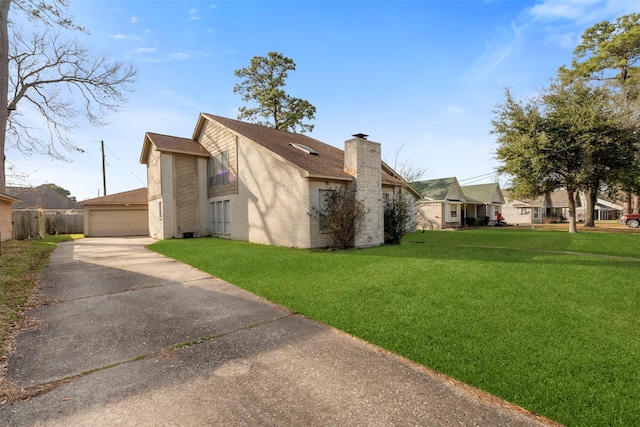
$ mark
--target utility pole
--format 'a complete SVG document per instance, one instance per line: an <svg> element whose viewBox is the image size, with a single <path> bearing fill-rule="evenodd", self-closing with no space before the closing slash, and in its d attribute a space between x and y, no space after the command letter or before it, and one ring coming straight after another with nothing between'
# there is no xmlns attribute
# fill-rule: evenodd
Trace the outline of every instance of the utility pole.
<svg viewBox="0 0 640 427"><path fill-rule="evenodd" d="M105 162L105 158L104 141L101 141L102 157L102 164L103 184L103 196L107 196L106 181L106 175Z"/></svg>

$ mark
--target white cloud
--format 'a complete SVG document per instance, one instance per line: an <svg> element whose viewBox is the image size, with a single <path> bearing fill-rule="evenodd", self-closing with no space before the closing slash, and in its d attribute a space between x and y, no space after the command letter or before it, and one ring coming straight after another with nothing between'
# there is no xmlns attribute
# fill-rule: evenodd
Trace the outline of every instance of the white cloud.
<svg viewBox="0 0 640 427"><path fill-rule="evenodd" d="M111 35L108 35L108 37L118 40L123 40L128 38L128 37L122 34L115 34Z"/></svg>
<svg viewBox="0 0 640 427"><path fill-rule="evenodd" d="M523 27L518 27L515 23L511 23L511 33L506 35L505 39L498 42L486 43L486 47L484 53L475 61L467 72L463 75L463 79L482 80L486 78L516 50L520 45L522 41L522 33Z"/></svg>
<svg viewBox="0 0 640 427"><path fill-rule="evenodd" d="M174 52L169 55L169 59L172 60L186 60L190 58L190 56L188 53L184 52Z"/></svg>
<svg viewBox="0 0 640 427"><path fill-rule="evenodd" d="M139 54L152 53L157 51L157 48L135 48L132 53L137 54Z"/></svg>
<svg viewBox="0 0 640 427"><path fill-rule="evenodd" d="M141 21L141 19L139 17L133 16L130 19L130 23L133 24L135 24Z"/></svg>
<svg viewBox="0 0 640 427"><path fill-rule="evenodd" d="M618 17L629 13L638 12L638 6L637 2L629 0L544 0L531 8L529 12L533 19L544 22L567 21L582 25L590 25L603 20L614 20Z"/></svg>

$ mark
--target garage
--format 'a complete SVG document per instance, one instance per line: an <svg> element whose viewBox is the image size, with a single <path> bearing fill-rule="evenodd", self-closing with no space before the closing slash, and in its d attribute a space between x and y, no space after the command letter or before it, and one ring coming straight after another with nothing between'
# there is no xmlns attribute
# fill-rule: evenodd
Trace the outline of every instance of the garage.
<svg viewBox="0 0 640 427"><path fill-rule="evenodd" d="M146 187L129 191L87 200L80 202L84 211L84 236L99 237L132 236L149 236L147 191Z"/></svg>

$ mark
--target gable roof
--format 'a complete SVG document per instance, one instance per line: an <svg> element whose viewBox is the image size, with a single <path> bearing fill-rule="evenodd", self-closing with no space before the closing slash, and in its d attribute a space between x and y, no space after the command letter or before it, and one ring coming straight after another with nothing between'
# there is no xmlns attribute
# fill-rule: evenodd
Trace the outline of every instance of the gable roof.
<svg viewBox="0 0 640 427"><path fill-rule="evenodd" d="M450 177L446 178L436 179L414 182L410 185L425 198L430 200L437 201L451 200L452 201L465 201L463 193L455 177Z"/></svg>
<svg viewBox="0 0 640 427"><path fill-rule="evenodd" d="M498 183L490 183L488 184L482 184L461 186L466 202L504 204L505 202L503 195Z"/></svg>
<svg viewBox="0 0 640 427"><path fill-rule="evenodd" d="M205 157L209 157L210 153L197 141L189 139L148 132L146 133L140 160L140 164L146 164L149 151L152 143L158 151L163 152L194 155Z"/></svg>
<svg viewBox="0 0 640 427"><path fill-rule="evenodd" d="M148 193L147 188L140 188L138 189L132 190L95 198L85 200L79 203L83 206L112 204L114 205L131 204L148 204Z"/></svg>
<svg viewBox="0 0 640 427"><path fill-rule="evenodd" d="M20 201L12 206L13 209L37 209L41 208L48 209L81 209L81 206L74 200L59 193L49 186L45 184L35 187L6 187L6 193Z"/></svg>

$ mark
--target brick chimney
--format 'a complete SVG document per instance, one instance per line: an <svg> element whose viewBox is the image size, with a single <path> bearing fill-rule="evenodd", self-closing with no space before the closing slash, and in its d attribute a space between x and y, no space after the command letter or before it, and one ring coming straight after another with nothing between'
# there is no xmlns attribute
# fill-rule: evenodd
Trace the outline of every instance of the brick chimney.
<svg viewBox="0 0 640 427"><path fill-rule="evenodd" d="M344 171L354 177L356 199L360 200L367 212L361 228L356 232L354 246L358 248L383 245L384 241L384 217L381 182L381 144L367 140L367 135L361 134L355 134L353 139L345 141Z"/></svg>

